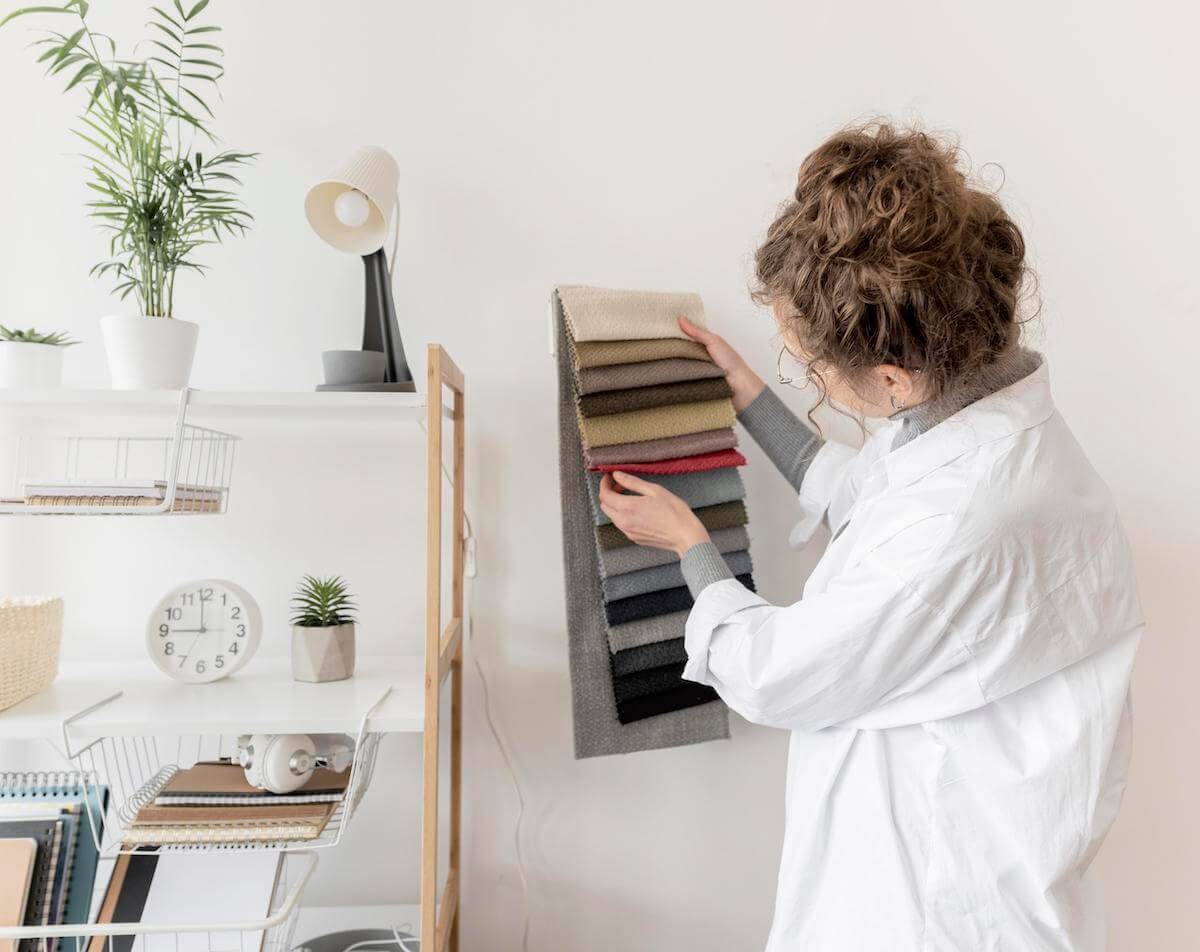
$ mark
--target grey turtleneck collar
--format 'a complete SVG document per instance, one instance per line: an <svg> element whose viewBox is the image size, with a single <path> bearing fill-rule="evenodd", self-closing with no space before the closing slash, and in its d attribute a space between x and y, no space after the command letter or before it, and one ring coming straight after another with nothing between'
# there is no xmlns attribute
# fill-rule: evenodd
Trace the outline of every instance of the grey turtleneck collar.
<svg viewBox="0 0 1200 952"><path fill-rule="evenodd" d="M968 382L949 390L935 398L892 414L889 418L901 424L891 448L895 449L909 442L971 404L1013 384L1034 372L1042 363L1042 356L1034 351L1021 348L987 366Z"/></svg>

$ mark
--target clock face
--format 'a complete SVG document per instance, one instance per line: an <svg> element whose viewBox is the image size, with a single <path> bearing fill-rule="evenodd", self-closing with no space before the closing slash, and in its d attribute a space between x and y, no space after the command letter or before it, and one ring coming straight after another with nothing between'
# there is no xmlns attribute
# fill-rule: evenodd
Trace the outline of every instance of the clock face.
<svg viewBox="0 0 1200 952"><path fill-rule="evenodd" d="M217 579L203 579L180 585L161 599L147 623L146 642L148 653L160 669L178 680L194 683L210 682L232 674L246 664L259 645L262 623L258 606L248 592L231 582Z"/></svg>

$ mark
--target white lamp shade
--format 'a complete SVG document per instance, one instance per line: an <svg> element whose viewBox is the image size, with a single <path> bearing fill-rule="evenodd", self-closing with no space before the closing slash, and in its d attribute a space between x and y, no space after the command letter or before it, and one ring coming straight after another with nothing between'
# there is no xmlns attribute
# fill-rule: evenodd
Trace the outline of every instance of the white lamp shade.
<svg viewBox="0 0 1200 952"><path fill-rule="evenodd" d="M305 213L310 224L319 237L337 249L360 255L369 255L383 246L396 199L399 171L395 159L381 147L367 146L357 150L349 159L309 190L305 200ZM348 189L355 189L367 199L370 208L365 222L357 226L348 226L335 215L335 201Z"/></svg>

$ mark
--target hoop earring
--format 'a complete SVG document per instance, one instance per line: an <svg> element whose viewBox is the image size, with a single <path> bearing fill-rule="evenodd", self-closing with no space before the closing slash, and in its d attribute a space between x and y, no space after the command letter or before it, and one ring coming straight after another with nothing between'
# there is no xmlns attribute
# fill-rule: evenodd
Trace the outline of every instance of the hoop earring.
<svg viewBox="0 0 1200 952"><path fill-rule="evenodd" d="M889 397L890 403L893 410L898 411L905 409L903 402L898 403L894 395Z"/></svg>

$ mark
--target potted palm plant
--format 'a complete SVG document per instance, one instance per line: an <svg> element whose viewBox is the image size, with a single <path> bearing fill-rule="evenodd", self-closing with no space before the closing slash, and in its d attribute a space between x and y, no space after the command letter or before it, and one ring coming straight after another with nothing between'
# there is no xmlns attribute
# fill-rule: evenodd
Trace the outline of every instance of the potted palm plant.
<svg viewBox="0 0 1200 952"><path fill-rule="evenodd" d="M66 90L80 90L87 101L74 131L83 144L91 199L88 212L109 235L109 257L92 268L92 276L113 278L119 300L134 299L139 313L101 317L101 329L114 389L182 388L188 384L199 326L176 317L176 280L181 271L205 271L196 256L203 247L246 232L253 218L238 199L236 170L254 158L254 154L205 148L216 141L208 123L213 114L207 102L222 75L222 49L214 40L220 28L204 21L209 0L151 7L145 58L120 57L114 40L90 26L88 0L66 0L60 5L25 7L0 19L0 27L18 18L37 16L68 24L60 30L48 26L34 45L49 74L63 76Z"/></svg>
<svg viewBox="0 0 1200 952"><path fill-rule="evenodd" d="M63 350L77 342L61 332L42 333L32 328L25 330L16 330L0 325L0 388L52 388L60 386L61 380Z"/></svg>
<svg viewBox="0 0 1200 952"><path fill-rule="evenodd" d="M353 676L355 661L355 604L345 581L339 577L323 578L305 575L292 600L292 668L295 681L320 682L342 680Z"/></svg>

